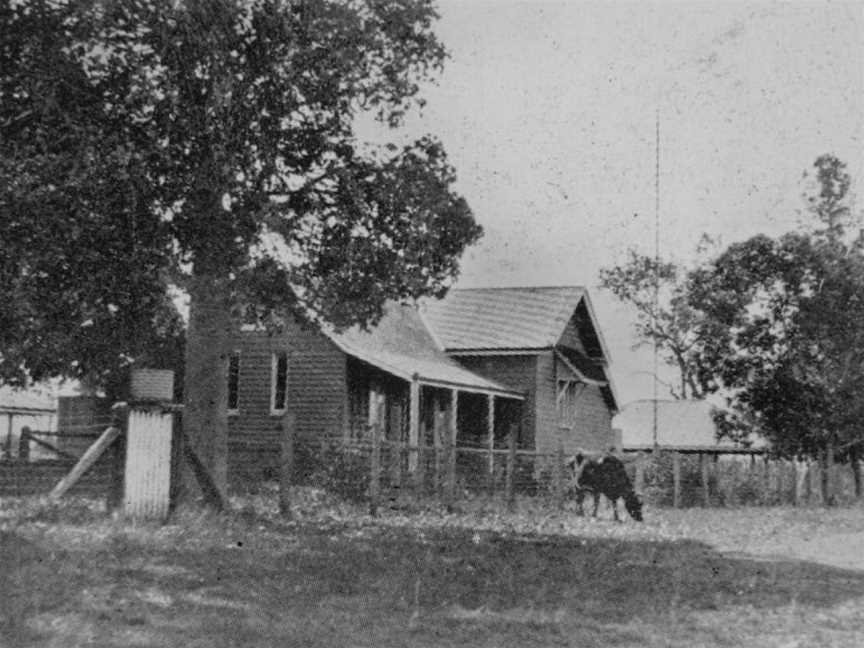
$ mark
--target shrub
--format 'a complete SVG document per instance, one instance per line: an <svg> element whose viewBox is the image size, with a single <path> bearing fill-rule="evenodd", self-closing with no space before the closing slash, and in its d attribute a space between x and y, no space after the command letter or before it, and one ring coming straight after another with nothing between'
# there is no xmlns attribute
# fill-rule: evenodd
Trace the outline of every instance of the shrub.
<svg viewBox="0 0 864 648"><path fill-rule="evenodd" d="M333 440L322 443L310 443L306 441L297 442L294 449L295 483L322 488L335 494L348 501L357 502L368 501L368 493L370 478L370 459L368 450L358 446L345 445Z"/></svg>

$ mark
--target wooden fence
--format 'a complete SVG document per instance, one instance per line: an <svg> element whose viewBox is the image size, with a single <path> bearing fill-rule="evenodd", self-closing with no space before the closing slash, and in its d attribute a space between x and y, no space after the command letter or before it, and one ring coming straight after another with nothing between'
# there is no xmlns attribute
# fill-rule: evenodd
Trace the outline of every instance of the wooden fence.
<svg viewBox="0 0 864 648"><path fill-rule="evenodd" d="M748 504L772 505L789 504L793 505L826 504L824 490L834 502L851 501L861 497L857 465L845 465L835 464L827 467L815 461L791 460L773 458L760 449L720 449L688 448L684 449L660 449L656 454L651 451L633 451L624 459L633 466L633 477L636 489L656 504L675 507L690 506L724 506Z"/></svg>
<svg viewBox="0 0 864 648"><path fill-rule="evenodd" d="M456 446L446 443L436 446L406 444L381 439L377 428L371 428L363 441L324 436L316 439L294 439L291 424L285 426L282 437L280 472L284 493L293 484L313 483L327 487L350 499L369 501L372 511L377 510L383 500L392 499L403 493L436 497L449 505L469 494L501 494L512 504L517 493L535 495L542 492L555 495L562 504L569 485L563 452L545 454L516 448L516 427L509 435L507 448Z"/></svg>
<svg viewBox="0 0 864 648"><path fill-rule="evenodd" d="M101 424L77 427L61 431L40 431L23 428L19 442L17 455L0 459L0 497L22 497L48 494L75 466L79 457L73 448L86 447L98 438L105 425ZM70 494L88 497L100 497L109 492L116 476L118 458L115 453L106 453L71 487Z"/></svg>
<svg viewBox="0 0 864 648"><path fill-rule="evenodd" d="M405 493L415 496L435 497L449 506L466 497L480 494L502 498L511 506L518 495L546 498L552 506L563 507L574 490L574 475L567 462L572 458L563 452L545 453L517 448L513 433L506 448L473 447L460 445L415 446L383 440L373 428L364 441L349 441L341 438L295 439L288 425L283 432L280 473L285 494L291 484L309 483L324 486L347 498L368 502L372 511ZM651 505L668 507L821 504L821 469L819 464L772 459L758 450L717 451L690 451L634 452L619 454L637 491ZM834 465L830 479L838 501L855 499L853 470Z"/></svg>

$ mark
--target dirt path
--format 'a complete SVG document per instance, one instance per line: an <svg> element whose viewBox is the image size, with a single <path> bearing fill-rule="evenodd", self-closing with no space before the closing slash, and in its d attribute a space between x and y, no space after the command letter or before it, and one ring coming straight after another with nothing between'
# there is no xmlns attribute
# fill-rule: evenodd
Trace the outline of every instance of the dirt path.
<svg viewBox="0 0 864 648"><path fill-rule="evenodd" d="M864 531L821 534L810 538L790 540L783 548L783 555L791 558L805 560L840 568L864 571Z"/></svg>

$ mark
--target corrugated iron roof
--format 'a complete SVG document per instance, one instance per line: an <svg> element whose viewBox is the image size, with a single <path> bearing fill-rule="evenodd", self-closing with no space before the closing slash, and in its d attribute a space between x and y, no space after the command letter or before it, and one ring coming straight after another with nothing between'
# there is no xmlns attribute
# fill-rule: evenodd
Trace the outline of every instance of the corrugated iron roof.
<svg viewBox="0 0 864 648"><path fill-rule="evenodd" d="M491 349L520 349L549 348L557 343L580 300L587 295L585 289L578 286L552 287L452 289L443 300L431 300L426 303L424 314L442 345L449 351Z"/></svg>
<svg viewBox="0 0 864 648"><path fill-rule="evenodd" d="M421 383L455 387L487 393L493 393L521 399L523 394L469 371L445 354L427 327L415 306L389 302L385 307L384 315L377 325L365 331L357 326L340 333L324 329L329 338L344 352L403 379L411 381L415 376Z"/></svg>
<svg viewBox="0 0 864 648"><path fill-rule="evenodd" d="M0 388L0 411L35 411L48 412L56 410L57 402L55 398L40 391L30 390L19 390L4 386Z"/></svg>

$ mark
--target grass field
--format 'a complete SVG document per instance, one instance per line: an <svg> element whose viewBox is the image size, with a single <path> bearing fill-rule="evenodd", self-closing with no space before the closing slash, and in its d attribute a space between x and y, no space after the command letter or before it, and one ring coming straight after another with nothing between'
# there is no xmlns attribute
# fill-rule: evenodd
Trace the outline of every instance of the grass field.
<svg viewBox="0 0 864 648"><path fill-rule="evenodd" d="M386 512L376 521L314 493L305 495L290 522L276 516L266 498L235 503L235 512L216 516L184 511L168 525L139 525L110 519L84 502L70 502L60 508L32 502L0 501L0 643L4 646L254 646L649 646L858 647L864 645L864 509L647 510L645 525L590 520L523 504L515 514L505 514L495 505L478 501L459 514Z"/></svg>

